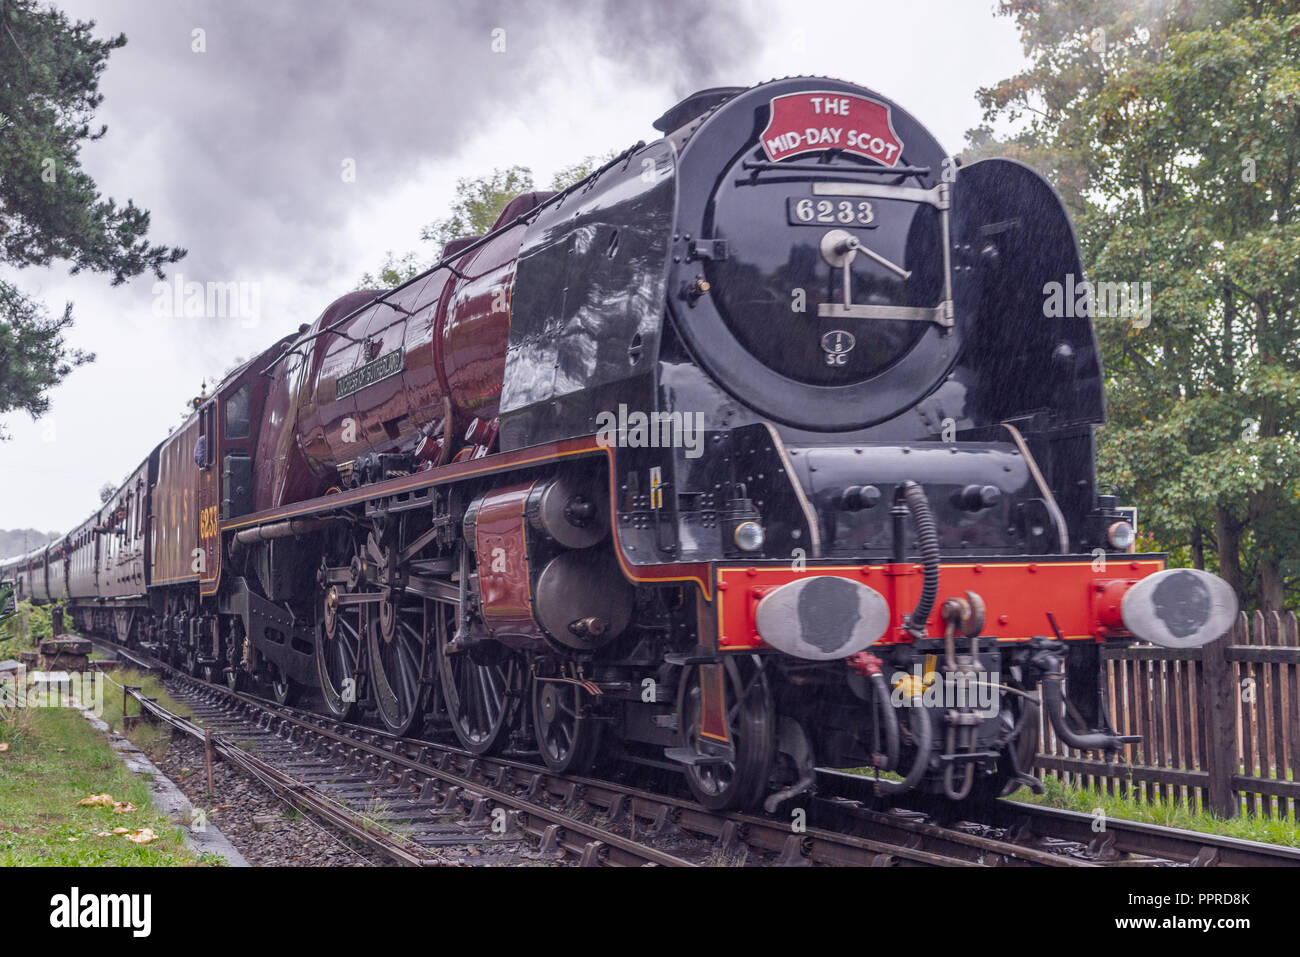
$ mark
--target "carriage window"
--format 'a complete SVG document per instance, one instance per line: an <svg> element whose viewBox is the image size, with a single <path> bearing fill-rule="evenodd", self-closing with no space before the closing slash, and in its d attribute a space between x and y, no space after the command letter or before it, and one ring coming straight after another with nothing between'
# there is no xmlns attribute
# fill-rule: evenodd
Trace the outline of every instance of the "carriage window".
<svg viewBox="0 0 1300 957"><path fill-rule="evenodd" d="M249 437L250 414L249 409L249 385L245 384L225 402L225 438L230 439L240 439Z"/></svg>

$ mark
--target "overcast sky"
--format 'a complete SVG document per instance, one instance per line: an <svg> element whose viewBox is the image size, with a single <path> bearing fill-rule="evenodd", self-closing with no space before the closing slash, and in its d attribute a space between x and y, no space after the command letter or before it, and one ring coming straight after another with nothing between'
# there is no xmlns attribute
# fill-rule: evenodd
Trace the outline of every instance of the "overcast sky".
<svg viewBox="0 0 1300 957"><path fill-rule="evenodd" d="M421 225L446 214L456 179L515 164L531 166L540 187L566 164L658 136L650 122L687 92L713 85L747 85L785 75L820 74L860 83L898 101L926 124L950 153L961 150L964 131L981 120L975 90L1020 70L1024 60L1012 21L993 16L994 0L688 2L572 0L514 2L265 0L60 0L70 17L96 20L96 35L127 34L128 45L112 54L101 84L106 137L83 148L83 164L106 196L152 211L151 241L189 249L168 281L239 282L256 291L257 316L190 318L157 315L152 274L113 289L104 275L68 276L66 265L4 274L56 312L72 300L77 321L70 342L99 356L54 391L51 412L39 422L11 413L2 422L11 439L0 444L0 527L67 531L97 506L99 486L123 479L186 414L186 401L224 371L314 316L383 261L386 250L432 252L417 240Z"/></svg>

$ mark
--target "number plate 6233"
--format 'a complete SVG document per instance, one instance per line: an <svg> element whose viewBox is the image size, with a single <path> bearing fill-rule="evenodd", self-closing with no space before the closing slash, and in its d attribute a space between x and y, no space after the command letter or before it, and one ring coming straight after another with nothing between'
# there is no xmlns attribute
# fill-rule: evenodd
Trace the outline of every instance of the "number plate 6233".
<svg viewBox="0 0 1300 957"><path fill-rule="evenodd" d="M827 226L837 225L858 228L873 228L876 224L872 204L866 200L856 199L836 199L801 197L788 197L788 222L792 225Z"/></svg>

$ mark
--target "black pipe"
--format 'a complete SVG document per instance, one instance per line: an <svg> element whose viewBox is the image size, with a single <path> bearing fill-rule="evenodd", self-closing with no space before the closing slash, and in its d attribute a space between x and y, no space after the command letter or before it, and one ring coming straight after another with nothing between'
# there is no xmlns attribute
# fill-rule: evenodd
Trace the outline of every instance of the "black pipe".
<svg viewBox="0 0 1300 957"><path fill-rule="evenodd" d="M950 799L956 801L964 800L972 792L974 781L975 767L973 763L966 763L965 772L961 786L957 787L954 783L956 776L956 763L952 762L945 767L943 777L943 786L945 795ZM949 725L946 746L948 754L956 754L956 727ZM968 740L968 750L974 750L975 742L975 728L967 728L970 733Z"/></svg>
<svg viewBox="0 0 1300 957"><path fill-rule="evenodd" d="M904 627L916 638L924 638L926 634L926 623L934 607L938 592L940 551L937 530L931 510L922 487L915 482L907 480L899 487L896 497L901 495L911 514L917 529L917 536L924 572L923 590L915 609L907 618Z"/></svg>
<svg viewBox="0 0 1300 957"><path fill-rule="evenodd" d="M1030 768L1026 769L1021 763L1019 751L1022 745L1022 735L1026 734L1031 722L1035 725L1035 735L1039 712L1037 703L1026 701L1022 707L1006 749L1007 757L1012 769L1012 779L1030 789L1033 794L1045 794L1045 786L1041 780L1032 774L1032 756L1030 760Z"/></svg>
<svg viewBox="0 0 1300 957"><path fill-rule="evenodd" d="M1061 660L1052 656L1058 666L1057 670L1043 675L1040 683L1042 690L1043 701L1051 724L1056 734L1067 746L1080 750L1115 751L1119 750L1123 743L1117 735L1103 732L1079 733L1068 727L1065 711L1065 699L1061 685L1065 677Z"/></svg>
<svg viewBox="0 0 1300 957"><path fill-rule="evenodd" d="M271 540L308 534L326 527L330 522L339 520L332 517L288 519L239 531L233 537L233 542L238 545L248 545Z"/></svg>
<svg viewBox="0 0 1300 957"><path fill-rule="evenodd" d="M875 786L876 794L895 796L914 790L921 780L929 767L933 743L933 731L929 711L916 701L910 711L917 748L917 756L909 772L901 782L889 780L876 779Z"/></svg>
<svg viewBox="0 0 1300 957"><path fill-rule="evenodd" d="M892 532L891 553L892 561L896 564L902 564L906 558L904 542L906 528L905 523L908 512L907 506L902 503L900 494L896 493L894 502L891 508L891 528Z"/></svg>
<svg viewBox="0 0 1300 957"><path fill-rule="evenodd" d="M870 677L879 716L883 727L886 751L884 765L878 765L880 770L891 771L897 766L899 753L899 728L888 685L882 673L876 670Z"/></svg>

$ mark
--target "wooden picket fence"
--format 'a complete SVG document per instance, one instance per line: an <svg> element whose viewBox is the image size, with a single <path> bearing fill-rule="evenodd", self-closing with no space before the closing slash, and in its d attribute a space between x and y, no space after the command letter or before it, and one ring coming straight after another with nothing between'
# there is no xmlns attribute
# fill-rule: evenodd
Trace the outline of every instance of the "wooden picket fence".
<svg viewBox="0 0 1300 957"><path fill-rule="evenodd" d="M1161 800L1230 817L1241 812L1296 820L1300 807L1300 637L1295 612L1258 614L1248 619L1243 612L1230 633L1200 649L1177 650L1145 645L1103 650L1107 698L1112 726L1121 734L1141 734L1141 743L1127 745L1113 764L1062 745L1043 718L1036 769L1069 782L1150 801Z"/></svg>

